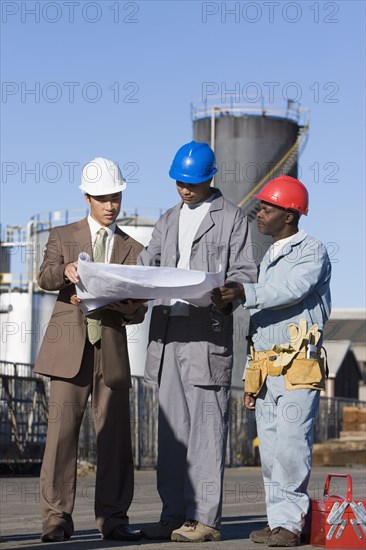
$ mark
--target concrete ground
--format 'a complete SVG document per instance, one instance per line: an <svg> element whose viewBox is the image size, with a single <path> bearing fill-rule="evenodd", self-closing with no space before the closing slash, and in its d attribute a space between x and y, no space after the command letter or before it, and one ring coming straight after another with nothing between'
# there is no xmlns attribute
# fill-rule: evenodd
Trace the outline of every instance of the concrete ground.
<svg viewBox="0 0 366 550"><path fill-rule="evenodd" d="M94 476L78 477L77 494L74 514L75 534L68 542L54 544L40 543L41 526L39 515L39 479L35 477L3 477L0 481L1 501L1 549L20 548L24 550L40 547L45 550L50 547L68 550L86 550L114 548L129 548L143 546L145 550L177 550L177 542L154 542L143 540L133 543L101 540L99 532L95 528L93 517L93 500L95 480ZM236 550L249 549L264 550L267 546L251 543L248 538L251 530L261 528L266 525L264 494L260 468L246 468L227 469L225 474L223 508L222 542L200 543L184 543L182 550L195 549ZM131 525L137 528L158 520L160 511L160 502L155 485L155 471L151 470L136 471L135 482L135 497L129 513ZM358 499L365 499L366 477L364 468L360 466L335 467L331 470L340 473L350 473L353 481L353 498ZM309 486L309 493L312 499L322 498L325 480L330 468L313 468ZM346 491L345 479L333 478L331 486L334 493L345 495ZM360 543L365 544L365 539Z"/></svg>

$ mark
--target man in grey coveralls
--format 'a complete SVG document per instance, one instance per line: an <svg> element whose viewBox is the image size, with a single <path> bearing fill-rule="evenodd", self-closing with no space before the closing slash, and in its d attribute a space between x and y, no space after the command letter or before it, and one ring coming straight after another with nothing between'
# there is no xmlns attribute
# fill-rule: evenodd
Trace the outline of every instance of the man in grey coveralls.
<svg viewBox="0 0 366 550"><path fill-rule="evenodd" d="M222 499L222 488L229 413L229 395L233 358L233 309L239 304L238 283L256 282L257 270L252 257L251 239L248 222L241 209L224 199L220 191L210 186L213 176L217 171L215 155L207 144L192 141L179 149L173 161L169 174L175 181L182 201L163 215L156 224L148 248L139 254L138 263L145 265L156 265L212 272L225 270L225 286L214 290L220 293L224 307L195 307L183 301L156 302L152 314L145 372L145 381L159 384L159 420L157 484L163 507L160 522L146 527L141 532L147 539L201 542L208 540L221 540L220 532Z"/></svg>

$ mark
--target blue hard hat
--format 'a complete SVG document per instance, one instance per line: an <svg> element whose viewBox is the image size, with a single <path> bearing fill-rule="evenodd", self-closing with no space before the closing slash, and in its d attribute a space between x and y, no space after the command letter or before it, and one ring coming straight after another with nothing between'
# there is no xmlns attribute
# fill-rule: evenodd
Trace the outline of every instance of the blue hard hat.
<svg viewBox="0 0 366 550"><path fill-rule="evenodd" d="M217 173L217 168L215 154L208 144L200 142L191 141L191 142L184 145L178 150L173 160L169 173L169 175L172 179L186 183L193 184L198 184L211 179Z"/></svg>

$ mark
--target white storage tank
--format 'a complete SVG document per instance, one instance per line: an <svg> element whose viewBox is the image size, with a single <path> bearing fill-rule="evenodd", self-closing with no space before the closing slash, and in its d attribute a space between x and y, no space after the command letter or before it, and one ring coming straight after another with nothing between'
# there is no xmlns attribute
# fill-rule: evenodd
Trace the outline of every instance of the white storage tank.
<svg viewBox="0 0 366 550"><path fill-rule="evenodd" d="M33 346L33 342L37 339L36 329L32 322L32 294L27 291L15 290L11 291L10 288L1 290L0 300L1 344L1 361L7 361L15 363L31 363L31 351Z"/></svg>

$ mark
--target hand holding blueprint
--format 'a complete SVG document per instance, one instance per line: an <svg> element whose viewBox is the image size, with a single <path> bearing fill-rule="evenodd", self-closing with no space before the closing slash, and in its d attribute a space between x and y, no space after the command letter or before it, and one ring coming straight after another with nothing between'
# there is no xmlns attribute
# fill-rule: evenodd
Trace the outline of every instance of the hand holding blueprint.
<svg viewBox="0 0 366 550"><path fill-rule="evenodd" d="M211 303L210 294L213 289L224 285L224 274L222 270L216 273L167 267L157 267L113 264L107 263L91 262L88 254L81 253L78 260L78 274L81 282L77 284L77 295L82 301L82 311L86 313L114 302L129 299L181 299L197 306L207 306Z"/></svg>

